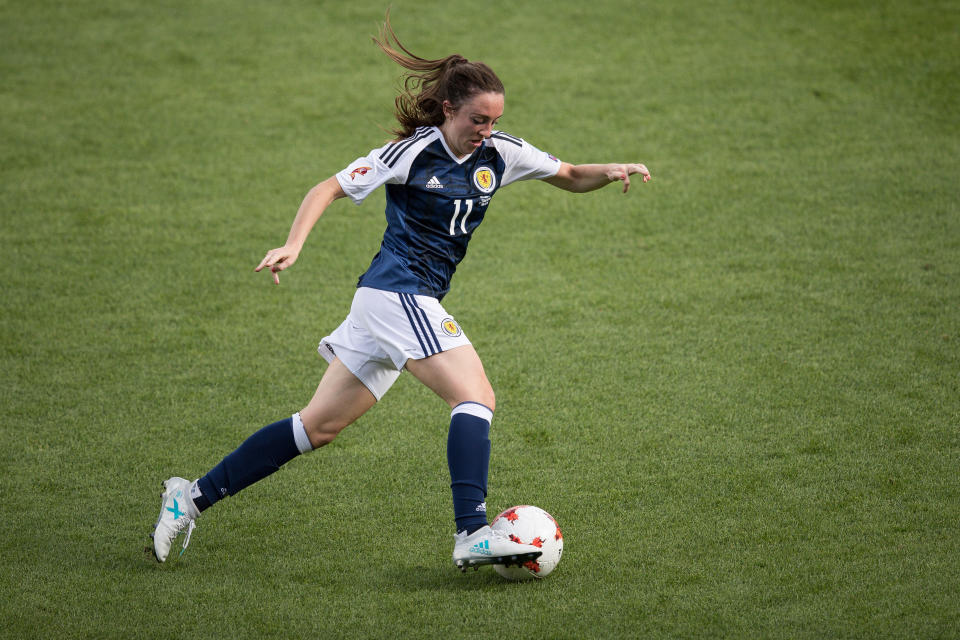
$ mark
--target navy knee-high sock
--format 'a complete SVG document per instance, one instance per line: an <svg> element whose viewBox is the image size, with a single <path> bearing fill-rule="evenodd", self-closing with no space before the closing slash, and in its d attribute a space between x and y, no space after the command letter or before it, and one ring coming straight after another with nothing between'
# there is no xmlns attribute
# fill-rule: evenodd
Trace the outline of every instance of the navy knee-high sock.
<svg viewBox="0 0 960 640"><path fill-rule="evenodd" d="M253 434L196 483L200 495L192 495L196 507L202 511L226 496L232 495L278 470L284 464L298 455L311 449L298 414L293 417L278 421L263 428Z"/></svg>
<svg viewBox="0 0 960 640"><path fill-rule="evenodd" d="M448 435L447 454L457 531L471 533L487 524L485 499L486 495L491 444L489 438L489 430L493 412L485 406L475 402L465 402L454 408L451 414L451 422Z"/></svg>

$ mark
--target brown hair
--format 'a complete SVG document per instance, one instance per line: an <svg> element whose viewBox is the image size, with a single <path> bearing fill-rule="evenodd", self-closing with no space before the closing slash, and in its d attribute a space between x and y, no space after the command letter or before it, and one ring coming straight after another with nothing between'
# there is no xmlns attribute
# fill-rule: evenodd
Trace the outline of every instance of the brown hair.
<svg viewBox="0 0 960 640"><path fill-rule="evenodd" d="M410 137L419 126L441 126L445 120L443 101L449 101L456 109L476 94L487 92L504 94L503 84L490 67L481 62L472 62L457 54L434 60L429 60L418 57L401 44L390 24L388 9L385 24L380 28L379 38L373 37L374 42L393 60L411 72L404 74L403 89L395 101L396 107L395 116L401 127L392 132L400 138Z"/></svg>

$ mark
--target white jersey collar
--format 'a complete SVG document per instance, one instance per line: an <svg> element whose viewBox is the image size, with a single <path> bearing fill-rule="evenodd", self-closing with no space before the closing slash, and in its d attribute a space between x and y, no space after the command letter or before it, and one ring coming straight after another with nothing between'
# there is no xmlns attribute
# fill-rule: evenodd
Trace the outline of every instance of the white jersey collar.
<svg viewBox="0 0 960 640"><path fill-rule="evenodd" d="M446 151L451 159L458 164L462 164L472 157L473 154L477 152L477 149L462 158L457 157L453 151L449 147L442 132L439 127L433 125L433 128L437 133L443 147ZM486 140L484 140L484 145L481 145L480 149L486 144Z"/></svg>

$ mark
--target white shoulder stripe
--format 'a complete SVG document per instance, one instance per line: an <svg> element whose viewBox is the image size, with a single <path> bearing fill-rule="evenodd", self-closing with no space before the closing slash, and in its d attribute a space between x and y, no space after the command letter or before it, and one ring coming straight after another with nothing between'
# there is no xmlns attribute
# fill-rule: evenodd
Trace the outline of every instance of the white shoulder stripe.
<svg viewBox="0 0 960 640"><path fill-rule="evenodd" d="M418 141L423 139L431 134L433 130L431 127L421 127L416 130L413 136L407 138L395 143L391 146L381 155L380 159L387 167L392 168L403 154L414 145Z"/></svg>
<svg viewBox="0 0 960 640"><path fill-rule="evenodd" d="M516 137L501 131L495 131L490 137L510 142L518 146L522 146L522 139Z"/></svg>

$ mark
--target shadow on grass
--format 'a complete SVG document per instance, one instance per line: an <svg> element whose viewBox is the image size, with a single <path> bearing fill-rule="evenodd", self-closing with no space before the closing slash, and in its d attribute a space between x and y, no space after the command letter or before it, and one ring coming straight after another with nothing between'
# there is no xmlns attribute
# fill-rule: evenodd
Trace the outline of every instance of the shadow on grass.
<svg viewBox="0 0 960 640"><path fill-rule="evenodd" d="M435 565L425 566L418 564L383 568L383 582L386 589L401 592L428 591L445 592L465 592L507 588L519 585L533 586L536 580L518 582L506 580L495 573L492 567L482 567L478 570L468 569L464 574L452 565Z"/></svg>

